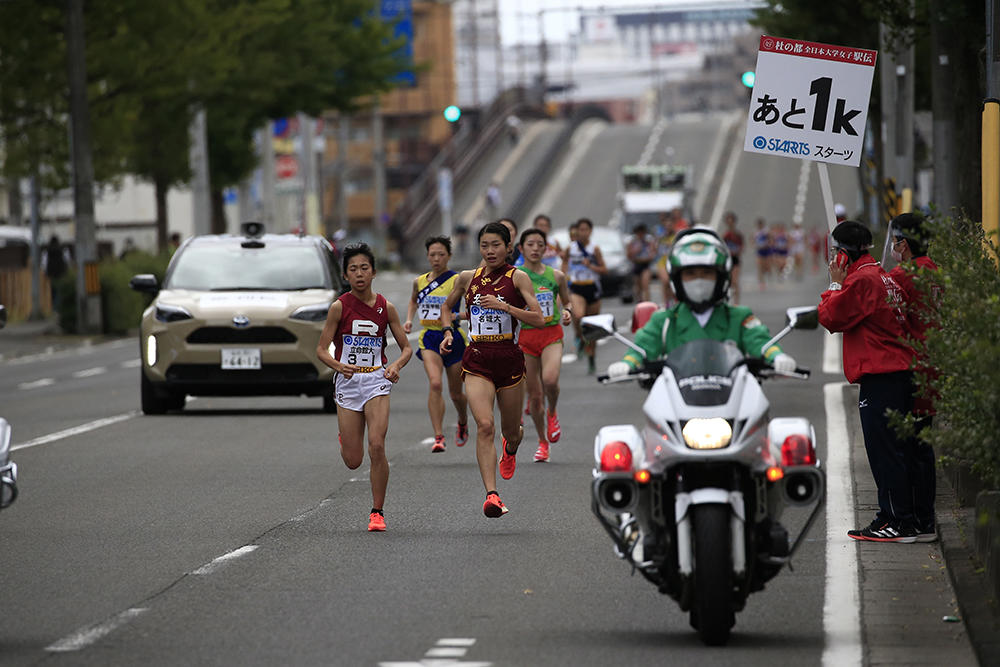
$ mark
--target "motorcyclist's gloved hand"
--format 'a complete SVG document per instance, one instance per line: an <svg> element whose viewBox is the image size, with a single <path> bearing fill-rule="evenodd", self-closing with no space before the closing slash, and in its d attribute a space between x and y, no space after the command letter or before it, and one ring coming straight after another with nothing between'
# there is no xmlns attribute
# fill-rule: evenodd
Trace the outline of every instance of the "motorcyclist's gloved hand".
<svg viewBox="0 0 1000 667"><path fill-rule="evenodd" d="M616 378L623 377L629 374L632 369L630 365L623 361L618 361L609 365L607 371L609 378Z"/></svg>
<svg viewBox="0 0 1000 667"><path fill-rule="evenodd" d="M779 353L774 359L772 363L773 366L776 371L784 373L789 373L794 372L797 367L797 363L790 355L783 353Z"/></svg>

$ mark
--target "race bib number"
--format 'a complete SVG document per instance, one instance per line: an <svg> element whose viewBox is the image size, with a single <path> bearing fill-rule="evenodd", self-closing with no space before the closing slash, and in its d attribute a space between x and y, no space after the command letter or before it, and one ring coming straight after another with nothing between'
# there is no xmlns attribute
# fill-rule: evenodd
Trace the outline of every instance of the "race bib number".
<svg viewBox="0 0 1000 667"><path fill-rule="evenodd" d="M342 363L367 368L376 368L381 367L382 351L382 337L344 335L340 361Z"/></svg>
<svg viewBox="0 0 1000 667"><path fill-rule="evenodd" d="M555 309L555 296L552 292L546 291L538 291L535 295L544 319L549 320L554 315Z"/></svg>
<svg viewBox="0 0 1000 667"><path fill-rule="evenodd" d="M440 318L441 308L447 298L444 296L430 295L418 304L418 310L421 323L423 326L436 325L441 325Z"/></svg>
<svg viewBox="0 0 1000 667"><path fill-rule="evenodd" d="M499 310L484 308L473 304L469 309L470 318L469 327L470 335L474 341L495 341L513 339L513 327L512 318L506 313Z"/></svg>

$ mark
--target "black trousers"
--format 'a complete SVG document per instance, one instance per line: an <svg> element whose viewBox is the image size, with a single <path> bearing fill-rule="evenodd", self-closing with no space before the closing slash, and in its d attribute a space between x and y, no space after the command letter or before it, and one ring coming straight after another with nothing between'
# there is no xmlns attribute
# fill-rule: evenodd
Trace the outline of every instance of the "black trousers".
<svg viewBox="0 0 1000 667"><path fill-rule="evenodd" d="M936 491L935 462L932 448L917 438L900 438L890 424L889 415L893 411L905 416L912 411L915 386L912 374L909 370L891 373L866 375L860 379L859 410L867 455L877 489L879 509L876 519L882 521L895 521L911 525L921 530L931 530L934 526L934 500Z"/></svg>

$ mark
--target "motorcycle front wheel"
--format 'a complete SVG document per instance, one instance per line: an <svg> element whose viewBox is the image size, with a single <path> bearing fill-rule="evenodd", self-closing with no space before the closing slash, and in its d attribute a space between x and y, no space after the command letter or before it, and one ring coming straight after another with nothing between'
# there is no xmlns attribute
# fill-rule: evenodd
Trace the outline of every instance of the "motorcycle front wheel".
<svg viewBox="0 0 1000 667"><path fill-rule="evenodd" d="M735 618L733 607L733 577L731 561L730 526L730 509L728 505L714 504L703 504L692 507L692 518L694 537L694 599L691 612L691 625L697 629L703 642L710 646L724 645L728 640Z"/></svg>

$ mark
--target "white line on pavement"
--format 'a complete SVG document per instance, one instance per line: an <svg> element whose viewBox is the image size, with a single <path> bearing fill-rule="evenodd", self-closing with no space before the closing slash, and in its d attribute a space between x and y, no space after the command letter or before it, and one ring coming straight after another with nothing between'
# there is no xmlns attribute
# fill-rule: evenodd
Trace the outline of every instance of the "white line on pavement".
<svg viewBox="0 0 1000 667"><path fill-rule="evenodd" d="M53 385L55 384L55 379L51 378L43 378L35 381L21 383L18 385L18 389L23 390L29 390L43 387Z"/></svg>
<svg viewBox="0 0 1000 667"><path fill-rule="evenodd" d="M83 378L95 376L103 374L107 372L107 368L102 366L103 367L96 367L79 371L72 373L72 378Z"/></svg>
<svg viewBox="0 0 1000 667"><path fill-rule="evenodd" d="M843 372L841 362L842 340L843 334L839 333L833 334L827 331L824 336L823 359L823 372L827 374L840 374Z"/></svg>
<svg viewBox="0 0 1000 667"><path fill-rule="evenodd" d="M258 548L258 545L246 545L216 558L191 572L192 575L205 575L213 573L223 565L231 561L253 552Z"/></svg>
<svg viewBox="0 0 1000 667"><path fill-rule="evenodd" d="M532 212L525 220L533 220L537 214L551 211L558 198L562 196L569 180L573 174L576 166L582 161L583 156L595 139L608 125L605 121L594 119L588 119L575 131L571 140L571 147L568 154L559 165L552 165L552 169L558 169L557 173L544 190Z"/></svg>
<svg viewBox="0 0 1000 667"><path fill-rule="evenodd" d="M711 228L717 230L721 224L723 211L725 209L734 178L736 167L743 152L742 142L734 141L732 146L724 175L720 185L713 212L708 224ZM723 134L728 138L731 127L737 124L739 116L733 115L729 123L723 129Z"/></svg>
<svg viewBox="0 0 1000 667"><path fill-rule="evenodd" d="M727 128L724 123L719 126L720 128L718 133L703 174L703 178L704 182L710 182L712 177L717 169L728 133ZM704 203L708 193L709 188L705 187L697 188L694 205L694 215L699 216L703 214Z"/></svg>
<svg viewBox="0 0 1000 667"><path fill-rule="evenodd" d="M132 359L122 362L121 365L122 368L135 368L141 366L141 360L137 358L136 359Z"/></svg>
<svg viewBox="0 0 1000 667"><path fill-rule="evenodd" d="M827 479L826 515L827 521L825 594L823 607L825 642L823 657L823 667L838 667L842 665L862 665L862 658L860 631L860 600L858 574L858 557L856 544L846 534L853 526L854 520L852 480L850 465L850 447L842 389L846 384L837 382L824 385L824 393L827 429L826 465Z"/></svg>
<svg viewBox="0 0 1000 667"><path fill-rule="evenodd" d="M145 608L131 608L103 622L83 628L47 646L45 650L49 652L70 652L79 650L94 643L148 610Z"/></svg>
<svg viewBox="0 0 1000 667"><path fill-rule="evenodd" d="M74 427L36 438L20 444L11 446L10 450L15 451L49 443L73 436L78 435L130 419L138 415L138 411L130 411L130 412L96 420Z"/></svg>

